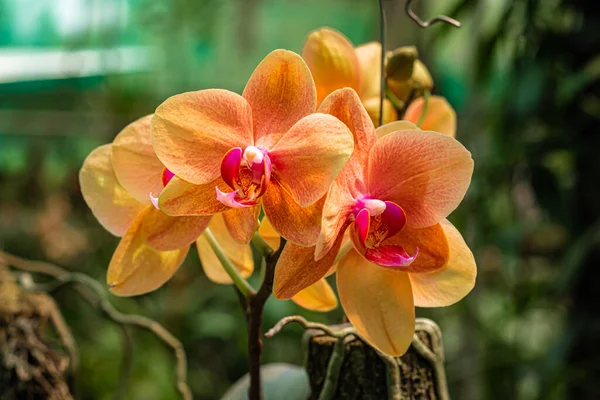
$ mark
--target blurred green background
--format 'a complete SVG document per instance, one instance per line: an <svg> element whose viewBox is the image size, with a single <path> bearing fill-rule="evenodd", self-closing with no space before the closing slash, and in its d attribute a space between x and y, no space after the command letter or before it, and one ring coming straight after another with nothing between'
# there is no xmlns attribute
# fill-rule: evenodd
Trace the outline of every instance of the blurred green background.
<svg viewBox="0 0 600 400"><path fill-rule="evenodd" d="M417 310L418 315L433 318L443 329L450 392L454 399L600 399L600 328L598 283L600 279L600 132L600 13L591 0L423 0L413 7L424 18L443 12L462 21L463 29L437 25L422 31L403 14L403 0L386 1L389 47L415 44L437 83L434 92L446 96L459 114L457 138L472 152L476 165L473 182L464 202L450 219L460 228L478 260L478 281L475 289L464 301L445 309ZM48 260L104 281L105 270L118 241L96 222L79 193L77 173L86 155L96 146L109 142L128 122L152 112L167 96L186 91L218 86L240 92L256 64L273 48L300 50L305 36L312 30L326 25L344 32L355 44L377 39L379 11L374 0L0 0L0 249L31 259ZM147 315L165 325L185 346L189 363L189 381L196 399L216 399L247 370L244 321L233 288L208 282L193 249L183 267L167 285L152 294L130 299L110 297L119 310ZM118 384L123 347L120 329L66 287L55 296L81 348L78 395L82 399L111 399ZM171 351L149 334L134 330L134 367L125 399L175 399L174 377L175 363ZM264 344L264 361L302 364L301 329L292 326ZM339 323L342 317L340 309L325 315L304 311L292 303L269 300L263 328L268 328L285 315L300 314L318 322Z"/></svg>

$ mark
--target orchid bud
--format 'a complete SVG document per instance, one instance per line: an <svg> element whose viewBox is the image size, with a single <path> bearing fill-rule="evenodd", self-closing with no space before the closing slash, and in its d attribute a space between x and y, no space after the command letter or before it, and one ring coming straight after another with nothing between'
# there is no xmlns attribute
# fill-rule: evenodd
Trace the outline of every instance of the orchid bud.
<svg viewBox="0 0 600 400"><path fill-rule="evenodd" d="M388 80L401 81L405 81L411 78L413 74L414 61L418 59L418 53L416 47L412 46L403 46L387 53L386 75Z"/></svg>
<svg viewBox="0 0 600 400"><path fill-rule="evenodd" d="M416 48L412 46L406 46L397 49L388 53L388 57L386 70L388 87L398 100L402 102L406 101L413 92L415 98L422 96L425 90L431 90L433 87L433 80L427 68L418 58L418 54Z"/></svg>

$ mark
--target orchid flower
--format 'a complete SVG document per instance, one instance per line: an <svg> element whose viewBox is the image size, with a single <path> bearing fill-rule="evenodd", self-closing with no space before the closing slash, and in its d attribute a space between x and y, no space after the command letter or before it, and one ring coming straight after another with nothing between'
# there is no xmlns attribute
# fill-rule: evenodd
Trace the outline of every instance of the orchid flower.
<svg viewBox="0 0 600 400"><path fill-rule="evenodd" d="M268 55L259 65L250 78L241 96L226 90L212 89L186 93L171 97L157 108L152 124L152 142L159 159L175 176L160 194L158 202L160 209L170 215L209 215L223 213L224 222L234 239L247 244L258 227L257 217L261 205L276 231L291 242L307 246L314 245L319 234L320 211L330 184L345 164L353 149L352 134L343 123L331 115L316 113L316 89L310 71L300 56L290 51L276 50Z"/></svg>
<svg viewBox="0 0 600 400"><path fill-rule="evenodd" d="M352 89L341 89L330 95L320 107L320 111L334 115L349 127L355 137L355 151L333 183L324 204L321 230L316 246L304 247L288 244L283 251L276 269L274 288L275 296L280 299L289 298L323 277L340 254L341 258L336 274L340 301L349 319L364 339L383 352L392 355L402 355L410 345L414 331L415 315L414 306L430 307L451 305L463 297L473 288L476 272L474 258L460 234L446 218L460 203L469 185L474 164L469 152L453 138L433 131L421 131L408 121L398 121L375 129L358 96ZM345 255L340 250L344 235L349 230L353 247Z"/></svg>
<svg viewBox="0 0 600 400"><path fill-rule="evenodd" d="M118 134L113 143L98 147L87 157L79 173L79 178L83 197L97 219L109 232L122 238L110 262L107 274L107 282L111 292L118 295L129 296L150 292L164 284L177 270L185 258L190 246L208 225L211 216L197 216L175 217L168 216L154 206L152 200L174 176L156 157L150 142L150 123L152 116L147 116L130 124Z"/></svg>
<svg viewBox="0 0 600 400"><path fill-rule="evenodd" d="M253 257L250 245L237 243L229 233L226 228L222 214L214 216L209 225L210 230L223 250L227 254L245 279L253 273ZM326 280L323 278L312 285L304 289L290 299L305 309L322 312L329 311L337 307L337 299L333 290ZM205 234L202 234L196 242L199 257L205 273L210 280L220 284L231 284L232 280L222 267L221 263L214 252ZM259 226L258 233L273 251L280 247L280 237L265 217Z"/></svg>
<svg viewBox="0 0 600 400"><path fill-rule="evenodd" d="M379 42L370 42L355 48L351 41L343 34L331 28L321 28L310 33L304 42L302 54L312 73L316 84L319 104L333 91L346 87L354 89L360 97L372 120L376 124L379 118L380 94L380 68L381 46ZM393 105L388 99L384 99L383 107L384 111L384 123L397 120L398 115Z"/></svg>

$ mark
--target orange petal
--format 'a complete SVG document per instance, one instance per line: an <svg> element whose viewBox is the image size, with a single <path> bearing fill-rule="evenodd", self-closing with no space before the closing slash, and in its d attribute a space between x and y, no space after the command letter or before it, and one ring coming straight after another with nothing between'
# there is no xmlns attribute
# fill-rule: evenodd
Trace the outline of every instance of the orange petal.
<svg viewBox="0 0 600 400"><path fill-rule="evenodd" d="M415 124L409 121L403 120L399 120L401 121L396 121L385 124L377 128L375 132L378 138L380 138L390 133L398 131L407 130L420 130Z"/></svg>
<svg viewBox="0 0 600 400"><path fill-rule="evenodd" d="M317 91L318 105L328 95L335 90L346 87L353 88L360 93L360 72L359 61L355 52L353 45L346 36L335 30L328 28L321 28L310 33L305 41L302 50L302 56L310 69L314 78Z"/></svg>
<svg viewBox="0 0 600 400"><path fill-rule="evenodd" d="M253 144L252 123L252 110L244 98L235 93L219 89L209 89L193 92L188 92L170 97L157 108L152 123L152 142L158 157L166 167L176 175L194 184L206 184L219 177L222 158L232 147L245 147Z"/></svg>
<svg viewBox="0 0 600 400"><path fill-rule="evenodd" d="M153 207L146 214L142 224L142 237L147 244L158 251L173 250L187 246L194 242L202 233L209 223L211 216L180 216L176 217L170 216Z"/></svg>
<svg viewBox="0 0 600 400"><path fill-rule="evenodd" d="M156 251L144 242L141 227L145 216L153 207L148 205L146 209L137 217L119 244L111 260L107 274L107 282L112 293L121 296L129 296L138 295L150 292L163 285L176 271L184 260L190 246L179 249L167 251Z"/></svg>
<svg viewBox="0 0 600 400"><path fill-rule="evenodd" d="M366 188L364 184L369 151L377 139L373 124L355 92L348 88L335 91L324 100L318 111L335 116L347 126L353 134L354 140L354 150L351 156L330 187L327 199L324 206L321 230L317 245L315 256L317 260L323 257L330 249L346 222L356 203L356 199L366 192Z"/></svg>
<svg viewBox="0 0 600 400"><path fill-rule="evenodd" d="M400 268L405 272L415 273L430 272L441 268L448 262L450 255L450 250L448 240L440 223L424 228L415 228L410 226L406 226L399 232L395 235L384 241L383 245L401 246L410 255L416 254L418 248L418 253L416 259L408 266Z"/></svg>
<svg viewBox="0 0 600 400"><path fill-rule="evenodd" d="M164 167L154 152L151 141L151 125L152 115L148 115L135 121L123 129L114 139L111 152L112 161L116 176L123 187L139 201L146 204L150 204L149 194L158 195L163 188L162 177Z"/></svg>
<svg viewBox="0 0 600 400"><path fill-rule="evenodd" d="M276 250L280 247L280 236L274 228L270 222L267 217L264 217L259 227L258 232L261 238L268 244L271 249Z"/></svg>
<svg viewBox="0 0 600 400"><path fill-rule="evenodd" d="M292 127L269 153L274 170L289 189L291 194L299 205L306 207L314 203L326 194L333 180L341 170L352 153L354 148L354 141L353 136L346 125L336 118L327 114L316 113L304 118Z"/></svg>
<svg viewBox="0 0 600 400"><path fill-rule="evenodd" d="M366 99L372 97L379 98L380 89L381 55L381 44L378 42L370 42L357 47L355 51L360 66L361 88L361 98Z"/></svg>
<svg viewBox="0 0 600 400"><path fill-rule="evenodd" d="M415 227L424 227L433 225L451 213L461 202L470 183L473 167L473 162L470 152L455 139L438 133L429 131L408 130L391 133L378 140L371 150L369 161L369 194L375 198L394 202L402 207L406 214L408 224Z"/></svg>
<svg viewBox="0 0 600 400"><path fill-rule="evenodd" d="M305 63L299 55L293 52L284 50L274 50L257 67L250 78L243 92L243 96L251 106L254 130L254 137L256 145L270 149L299 120L316 110L316 91L310 71Z"/></svg>
<svg viewBox="0 0 600 400"><path fill-rule="evenodd" d="M366 260L352 249L340 262L337 271L337 285L341 303L348 318L363 338L374 347L386 354L394 356L399 356L405 353L412 341L415 325L415 314L411 284L407 273L395 271L380 267Z"/></svg>
<svg viewBox="0 0 600 400"><path fill-rule="evenodd" d="M329 311L337 307L337 299L333 290L325 279L320 279L320 280L297 294L291 298L293 302L306 309L314 311L323 312Z"/></svg>
<svg viewBox="0 0 600 400"><path fill-rule="evenodd" d="M474 286L477 272L474 257L458 230L447 220L443 220L440 224L444 230L449 246L449 258L443 267L433 272L425 273L413 273L409 274L413 290L415 305L422 307L436 307L447 306L456 303L469 293Z"/></svg>
<svg viewBox="0 0 600 400"><path fill-rule="evenodd" d="M304 246L311 246L316 243L319 233L321 221L321 213L325 199L324 197L309 207L302 207L297 204L289 193L276 179L271 181L265 194L262 198L263 209L274 229L283 237L289 241Z"/></svg>
<svg viewBox="0 0 600 400"><path fill-rule="evenodd" d="M444 97L438 96L430 96L426 114L420 127L423 130L428 130L438 132L453 137L456 135L456 113ZM403 119L416 123L419 121L424 110L425 101L425 97L420 97L410 103Z"/></svg>
<svg viewBox="0 0 600 400"><path fill-rule="evenodd" d="M372 121L375 126L379 126L380 104L380 99L377 97L371 97L363 101L364 106L368 113ZM384 99L383 104L384 113L383 124L386 124L398 120L398 115L396 110L392 103L388 99Z"/></svg>
<svg viewBox="0 0 600 400"><path fill-rule="evenodd" d="M224 219L225 226L226 226L233 239L240 243L249 243L251 239L258 227L258 218L260 211L260 206L253 206L255 207L241 208L232 208L222 214Z"/></svg>
<svg viewBox="0 0 600 400"><path fill-rule="evenodd" d="M281 299L288 299L294 296L302 290L307 288L315 283L325 276L333 264L337 255L343 239L341 234L331 250L325 257L318 261L314 261L314 255L315 247L306 247L298 246L288 242L284 248L276 267L274 281L273 291L276 298Z"/></svg>
<svg viewBox="0 0 600 400"><path fill-rule="evenodd" d="M116 179L111 160L111 144L101 146L92 151L86 159L79 173L79 179L83 198L100 224L111 233L116 236L122 236L137 216L145 207L125 190Z"/></svg>
<svg viewBox="0 0 600 400"><path fill-rule="evenodd" d="M226 228L222 214L214 216L209 225L210 230L213 235L225 253L237 268L243 278L247 278L252 275L254 266L252 252L249 245L237 243L231 236ZM204 272L211 281L221 284L231 284L232 280L222 266L205 236L201 235L196 242L198 253Z"/></svg>
<svg viewBox="0 0 600 400"><path fill-rule="evenodd" d="M226 211L231 209L217 200L215 187L225 191L231 190L220 177L211 182L201 185L192 184L176 176L175 175L159 195L159 206L162 211L169 215L210 215Z"/></svg>

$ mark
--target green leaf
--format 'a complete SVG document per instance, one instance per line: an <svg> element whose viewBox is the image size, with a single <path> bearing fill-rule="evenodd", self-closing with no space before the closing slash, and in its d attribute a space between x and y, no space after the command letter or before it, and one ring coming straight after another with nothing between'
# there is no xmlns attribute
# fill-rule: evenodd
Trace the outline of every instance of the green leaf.
<svg viewBox="0 0 600 400"><path fill-rule="evenodd" d="M310 394L310 388L308 378L304 368L294 365L283 363L275 363L264 365L261 369L261 375L263 387L263 396L264 400L304 400L308 398ZM248 397L247 393L249 384L249 377L247 373L235 383L226 393L221 400L246 400Z"/></svg>

